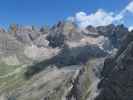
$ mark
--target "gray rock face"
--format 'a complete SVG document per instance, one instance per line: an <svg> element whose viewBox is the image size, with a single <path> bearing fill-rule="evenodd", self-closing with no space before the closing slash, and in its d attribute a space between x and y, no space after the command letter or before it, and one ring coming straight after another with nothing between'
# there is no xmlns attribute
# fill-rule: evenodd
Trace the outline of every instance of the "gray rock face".
<svg viewBox="0 0 133 100"><path fill-rule="evenodd" d="M8 65L4 64L0 65L0 74L3 76L0 76L0 99L9 100L46 100L86 100L90 94L92 96L91 89L97 86L95 84L90 86L95 80L94 72L98 78L102 78L102 80L98 86L98 90L102 90L96 100L127 100L132 99L132 58L133 44L130 42L133 41L133 37L132 32L125 37L123 36L128 33L127 29L123 26L118 26L112 25L99 27L95 27L89 26L84 30L79 29L79 27L75 24L71 22L60 22L50 28L48 27L38 28L31 26L27 26L11 25L10 29L7 33L0 29L0 59L5 61ZM117 54L114 58L110 58L105 60L104 67L101 73L100 72L102 68L104 57L113 53L114 53L114 49L118 49L123 39L124 39L123 44ZM26 66L15 66L13 65L19 63L19 61L22 65L26 64ZM90 71L90 66L93 67ZM131 44L128 46L126 45ZM9 65L12 64L12 66Z"/></svg>
<svg viewBox="0 0 133 100"><path fill-rule="evenodd" d="M40 36L33 41L34 45L36 45L38 47L48 47L49 43L50 42L46 39L47 35L42 35Z"/></svg>
<svg viewBox="0 0 133 100"><path fill-rule="evenodd" d="M33 29L29 27L25 28L26 27L22 27L16 32L15 37L19 38L17 39L24 43L31 44L33 40L34 40L38 37L39 37L41 33L37 32L39 31L33 30Z"/></svg>
<svg viewBox="0 0 133 100"><path fill-rule="evenodd" d="M112 24L110 25L97 27L97 29L98 33L103 35L107 37L108 37L112 44L115 48L119 48L119 47L122 42L122 38L128 33L129 33L128 28L125 28L124 25L120 25L116 26Z"/></svg>
<svg viewBox="0 0 133 100"><path fill-rule="evenodd" d="M9 33L18 39L18 41L19 41L25 44L32 44L33 39L34 40L41 35L41 32L38 30L40 29L38 29L33 26L22 26L14 24L12 24L11 26L10 24Z"/></svg>
<svg viewBox="0 0 133 100"><path fill-rule="evenodd" d="M70 48L66 46L59 52L61 53L57 53L59 54L55 56L50 59L42 61L33 65L34 66L30 66L26 73L24 74L28 77L33 75L41 71L46 68L46 67L50 65L54 65L60 68L61 67L69 66L74 65L78 65L85 64L88 60L92 58L96 58L97 56L97 58L104 57L108 55L108 53L103 51L98 47L91 45L93 46L89 46L87 45L85 46L78 47L72 48Z"/></svg>
<svg viewBox="0 0 133 100"><path fill-rule="evenodd" d="M18 42L16 38L5 32L0 32L0 53L4 55L10 55L18 53L20 50L20 53L22 49L23 51L23 46L19 41Z"/></svg>
<svg viewBox="0 0 133 100"><path fill-rule="evenodd" d="M49 46L54 47L60 47L65 44L66 41L79 41L83 36L82 32L80 32L78 28L74 23L68 22L60 22L56 25L55 25L52 27L48 36L47 39L49 42Z"/></svg>
<svg viewBox="0 0 133 100"><path fill-rule="evenodd" d="M124 39L124 44L122 45L120 50L119 50L117 55L115 57L106 59L105 61L103 70L101 74L102 74L102 79L98 86L98 88L101 92L100 93L95 99L96 100L132 100L133 98L133 83L132 81L133 77L132 72L133 74L133 42L131 38L133 37L131 37L132 33L131 33L127 35L125 41ZM130 40L129 38L130 35ZM126 41L128 42L125 42Z"/></svg>
<svg viewBox="0 0 133 100"><path fill-rule="evenodd" d="M70 86L71 88L70 80L72 80L77 70L82 66L73 66L59 69L55 67L55 68L50 66L49 67L40 73L33 77L29 80L23 80L23 83L20 79L18 82L14 82L20 85L18 86L20 87L15 87L9 91L3 93L1 89L0 92L0 100L63 100L63 98L66 94L67 90L69 91L68 87ZM21 83L18 83L19 82Z"/></svg>
<svg viewBox="0 0 133 100"><path fill-rule="evenodd" d="M72 81L72 86L71 91L68 92L66 98L66 100L87 100L87 98L91 96L92 94L93 96L93 91L91 94L92 89L95 88L96 88L98 79L97 77L99 77L100 73L99 73L101 69L100 67L102 66L104 62L104 58L96 58L98 59L93 59L89 60L88 65L84 66L79 70L78 71L75 77Z"/></svg>
<svg viewBox="0 0 133 100"><path fill-rule="evenodd" d="M0 32L4 32L6 31L2 28L0 28Z"/></svg>

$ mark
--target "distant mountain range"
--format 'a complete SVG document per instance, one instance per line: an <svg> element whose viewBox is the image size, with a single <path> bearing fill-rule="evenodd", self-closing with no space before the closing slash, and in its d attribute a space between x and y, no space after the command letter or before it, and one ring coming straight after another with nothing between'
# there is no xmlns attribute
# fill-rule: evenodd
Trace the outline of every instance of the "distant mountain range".
<svg viewBox="0 0 133 100"><path fill-rule="evenodd" d="M106 26L92 27L94 26L88 26L84 29L79 28L75 23L68 21L61 21L51 27L45 27L37 28L34 26L23 26L15 24L12 24L7 31L1 28L0 31L0 100L129 100L133 99L132 76L132 48L133 32L129 32L127 28L123 25L115 25L111 24Z"/></svg>

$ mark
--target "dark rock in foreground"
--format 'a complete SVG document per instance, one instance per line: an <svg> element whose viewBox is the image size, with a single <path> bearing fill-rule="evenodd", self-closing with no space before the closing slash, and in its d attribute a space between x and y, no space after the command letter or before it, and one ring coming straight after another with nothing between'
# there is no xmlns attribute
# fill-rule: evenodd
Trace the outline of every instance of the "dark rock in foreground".
<svg viewBox="0 0 133 100"><path fill-rule="evenodd" d="M125 38L123 42L123 44L115 57L109 58L105 60L104 66L103 70L101 74L102 74L102 79L98 86L98 88L101 92L100 93L96 98L95 100L132 100L133 98L133 66L133 35L132 35L133 33L129 33Z"/></svg>

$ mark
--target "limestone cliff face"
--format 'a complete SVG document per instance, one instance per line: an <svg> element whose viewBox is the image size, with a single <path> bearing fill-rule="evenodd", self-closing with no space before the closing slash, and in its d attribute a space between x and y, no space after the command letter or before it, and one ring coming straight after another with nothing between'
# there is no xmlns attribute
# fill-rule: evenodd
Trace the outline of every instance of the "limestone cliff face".
<svg viewBox="0 0 133 100"><path fill-rule="evenodd" d="M101 73L102 77L100 83L98 84L98 88L100 92L99 95L93 100L129 100L133 99L133 87L132 83L133 75L132 76L133 70L133 36L131 31L131 33L127 34L124 39L120 49L117 53L115 57L108 58L105 60L103 69Z"/></svg>
<svg viewBox="0 0 133 100"><path fill-rule="evenodd" d="M82 30L74 23L65 21L67 22L65 22L61 21L51 27L37 28L33 26L23 26L14 24L10 26L9 31L4 31L6 30L1 29L0 34L0 49L1 53L0 54L5 54L9 56L11 56L11 53L17 56L18 60L24 61L22 62L25 63L32 63L32 61L44 60L48 58L46 57L45 59L45 54L47 53L42 53L42 51L49 50L49 51L51 55L55 49L56 52L57 48L60 50L65 47L63 46L67 46L70 48L76 48L86 46L92 48L93 45L94 49L96 47L100 50L104 52L106 52L110 54L118 49L123 37L128 31L123 25L117 25L119 26L112 25L97 27L88 26L86 29ZM36 60L34 56L29 58L30 52L29 48L33 48L31 47L36 47L35 54L38 54L38 56L36 56L37 59ZM32 52L34 50L31 50L31 54ZM37 53L40 52L41 52L41 54ZM26 58L27 62L25 60ZM29 52L29 56L28 54Z"/></svg>
<svg viewBox="0 0 133 100"><path fill-rule="evenodd" d="M133 37L132 33L129 34L128 30L122 25L115 26L115 25L102 26L98 27L89 26L85 29L81 29L74 23L70 22L60 21L60 22L51 27L46 27L38 28L31 26L11 25L9 31L6 31L0 28L0 100L94 100L94 98L97 100L108 100L110 94L111 98L110 100L125 100L132 99L132 82L131 84L132 76L132 45ZM109 58L104 61L105 57L116 54L116 56L112 58ZM122 46L119 45L124 41ZM128 34L126 37L125 34ZM119 51L119 47L121 47ZM99 84L100 78L101 80Z"/></svg>

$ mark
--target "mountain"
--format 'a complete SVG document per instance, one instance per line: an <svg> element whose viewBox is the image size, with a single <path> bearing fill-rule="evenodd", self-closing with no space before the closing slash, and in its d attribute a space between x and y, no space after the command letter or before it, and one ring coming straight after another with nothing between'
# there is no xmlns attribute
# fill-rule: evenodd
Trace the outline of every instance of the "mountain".
<svg viewBox="0 0 133 100"><path fill-rule="evenodd" d="M119 97L119 95L112 93L112 89L117 89L112 84L112 80L117 80L121 86L123 82L131 81L126 79L126 73L129 71L125 71L122 77L125 77L122 81L120 75L122 72L118 69L126 69L122 66L130 66L131 61L130 56L130 52L133 45L129 43L132 41L132 32L129 32L127 28L123 25L111 25L95 27L91 26L88 26L84 29L79 28L75 23L67 21L60 21L51 27L44 26L40 28L33 26L23 26L15 24L10 25L9 30L0 29L0 92L0 100L108 100L104 98L106 93L106 96L110 95ZM126 99L119 99L122 100L127 100L126 95L125 97ZM118 99L111 99L114 100L120 100ZM113 58L107 58L111 56ZM121 95L124 95L122 91ZM98 93L95 91L100 91Z"/></svg>
<svg viewBox="0 0 133 100"><path fill-rule="evenodd" d="M133 69L132 71L133 57L133 32L132 32L128 34L127 34L124 39L122 43L121 48L120 48L115 56L111 58L108 58L105 60L103 69L101 73L102 77L100 83L98 85L98 90L100 91L99 95L93 100L129 100L133 99L133 94L132 77L133 79L132 75Z"/></svg>

